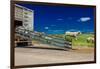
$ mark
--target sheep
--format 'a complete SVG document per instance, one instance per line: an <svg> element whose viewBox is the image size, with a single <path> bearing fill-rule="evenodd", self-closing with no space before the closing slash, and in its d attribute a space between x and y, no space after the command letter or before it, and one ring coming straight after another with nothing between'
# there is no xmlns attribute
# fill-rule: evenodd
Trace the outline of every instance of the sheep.
<svg viewBox="0 0 100 69"><path fill-rule="evenodd" d="M88 37L87 40L87 42L91 42L94 43L94 38L92 37Z"/></svg>
<svg viewBox="0 0 100 69"><path fill-rule="evenodd" d="M80 32L65 32L65 35L73 37L77 40L77 36L82 33Z"/></svg>

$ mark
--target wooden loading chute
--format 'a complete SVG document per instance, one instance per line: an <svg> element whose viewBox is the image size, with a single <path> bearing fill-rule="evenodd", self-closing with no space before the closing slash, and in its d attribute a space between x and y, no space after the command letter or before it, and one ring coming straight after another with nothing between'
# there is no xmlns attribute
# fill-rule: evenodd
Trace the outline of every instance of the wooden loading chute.
<svg viewBox="0 0 100 69"><path fill-rule="evenodd" d="M49 44L57 47L63 48L67 48L71 49L72 47L72 42L67 41L63 39L55 38L49 36L44 33L36 32L30 31L21 26L17 28L16 27L15 36L15 46L19 46L17 45L21 46L20 45L24 46L28 46L32 45L32 41L33 39L45 44Z"/></svg>

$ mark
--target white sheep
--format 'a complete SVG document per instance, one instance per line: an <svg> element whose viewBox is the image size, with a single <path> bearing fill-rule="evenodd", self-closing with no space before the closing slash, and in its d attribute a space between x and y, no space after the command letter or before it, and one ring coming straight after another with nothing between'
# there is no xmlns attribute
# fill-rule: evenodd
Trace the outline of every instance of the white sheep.
<svg viewBox="0 0 100 69"><path fill-rule="evenodd" d="M65 31L65 35L73 37L77 40L77 36L82 33L80 32L68 32L70 31L66 32Z"/></svg>
<svg viewBox="0 0 100 69"><path fill-rule="evenodd" d="M87 40L87 42L91 42L94 43L94 38L92 37L88 37Z"/></svg>

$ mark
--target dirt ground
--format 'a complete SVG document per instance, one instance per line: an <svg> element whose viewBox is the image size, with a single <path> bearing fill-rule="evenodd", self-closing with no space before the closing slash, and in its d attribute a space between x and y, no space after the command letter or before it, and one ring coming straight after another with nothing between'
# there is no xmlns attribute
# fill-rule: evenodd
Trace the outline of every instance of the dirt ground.
<svg viewBox="0 0 100 69"><path fill-rule="evenodd" d="M82 47L79 46L78 48L78 46L74 48L72 49L74 50L66 50L68 51L59 48L55 48L52 46L51 48L51 46L40 44L38 44L33 46L27 47L16 47L15 50L15 64L16 66L21 65L28 65L43 64L58 63L62 63L75 62L79 62L90 61L94 61L94 48Z"/></svg>

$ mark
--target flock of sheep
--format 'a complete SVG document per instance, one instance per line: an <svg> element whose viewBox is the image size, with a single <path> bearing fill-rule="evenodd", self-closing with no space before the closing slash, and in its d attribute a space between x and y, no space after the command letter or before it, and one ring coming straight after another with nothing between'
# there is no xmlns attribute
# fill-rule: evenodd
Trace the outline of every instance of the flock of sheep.
<svg viewBox="0 0 100 69"><path fill-rule="evenodd" d="M82 34L80 31L76 32L71 32L67 31L69 32L65 32L65 35L70 36L75 38L76 41L78 36L78 35ZM89 37L85 40L88 42L89 44L89 42L94 43L94 37Z"/></svg>
<svg viewBox="0 0 100 69"><path fill-rule="evenodd" d="M75 32L66 31L68 32L65 32L65 35L73 37L76 41L77 39L77 37L81 34L83 34L79 31ZM91 36L87 38L86 41L89 43L94 43L94 37ZM45 39L53 39L50 37L45 37ZM44 33L37 33L41 35Z"/></svg>
<svg viewBox="0 0 100 69"><path fill-rule="evenodd" d="M81 34L83 34L79 31L75 32L66 31L68 32L65 32L65 35L73 37L76 41L77 39L77 37ZM86 41L89 43L94 43L94 37L91 36L87 38ZM45 37L45 39L53 39L50 37ZM40 34L39 32L38 34ZM41 34L42 36L42 33Z"/></svg>

